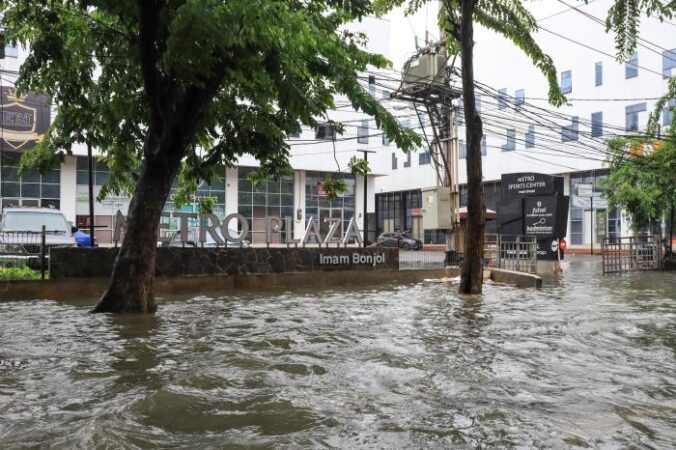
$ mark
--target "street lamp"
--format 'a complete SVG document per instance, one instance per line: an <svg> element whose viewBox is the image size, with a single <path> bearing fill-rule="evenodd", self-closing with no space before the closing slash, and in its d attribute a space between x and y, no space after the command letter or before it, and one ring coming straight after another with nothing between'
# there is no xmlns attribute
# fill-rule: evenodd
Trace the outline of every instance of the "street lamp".
<svg viewBox="0 0 676 450"><path fill-rule="evenodd" d="M363 188L364 192L363 197L363 218L364 224L363 228L364 232L363 246L367 248L368 242L368 227L367 204L368 200L367 187L367 174L363 174ZM363 158L365 162L368 162L368 153L375 153L375 150L357 150L363 153Z"/></svg>

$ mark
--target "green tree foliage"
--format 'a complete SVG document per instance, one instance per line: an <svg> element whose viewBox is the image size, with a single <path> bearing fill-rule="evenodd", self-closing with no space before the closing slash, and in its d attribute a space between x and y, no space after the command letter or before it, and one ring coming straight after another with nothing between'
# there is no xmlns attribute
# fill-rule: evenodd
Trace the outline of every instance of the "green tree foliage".
<svg viewBox="0 0 676 450"><path fill-rule="evenodd" d="M19 92L31 90L48 94L58 112L44 140L25 160L42 168L63 158L75 142L89 142L104 151L112 176L101 195L135 184L124 236L108 289L94 311L131 312L154 312L153 290L156 231L164 202L181 165L182 180L210 180L214 167L232 166L240 155L251 154L260 161L259 178L281 173L289 168L287 136L306 126L311 127L333 107L335 95L344 94L356 109L374 117L376 125L403 150L411 149L421 141L414 132L400 128L396 120L359 85L357 74L370 66L383 69L389 61L364 50L365 36L347 31L347 24L372 12L370 0L24 0L0 1L0 13L7 38L30 47L30 53L21 68L18 84Z"/></svg>
<svg viewBox="0 0 676 450"><path fill-rule="evenodd" d="M672 108L672 121L664 136L657 140L653 137L662 112L668 98L676 98L676 76L669 79L669 92L658 101L650 118L646 135L612 139L608 142L609 148L609 176L604 181L606 189L604 193L611 207L619 207L629 212L632 217L632 228L636 231L643 231L654 221L668 217L676 204L676 108Z"/></svg>
<svg viewBox="0 0 676 450"><path fill-rule="evenodd" d="M370 1L286 1L256 0L241 2L218 0L135 1L131 0L19 0L0 2L7 39L30 45L30 54L21 69L18 85L21 93L30 90L47 93L59 111L43 143L25 159L38 168L51 156L50 164L58 162L74 143L88 141L105 152L113 180L107 188L117 190L132 178L145 159L143 146L153 121L177 120L186 126L185 160L187 175L208 180L215 164L232 165L238 156L249 152L259 159L266 175L287 168L288 146L284 139L305 125L311 127L334 106L334 94L346 94L356 108L374 116L379 127L403 149L410 149L419 139L412 131L401 129L389 113L361 88L355 75L369 66L383 68L389 64L383 57L362 51L365 36L342 31L343 25L371 12ZM157 117L160 102L172 103L172 117Z"/></svg>
<svg viewBox="0 0 676 450"><path fill-rule="evenodd" d="M610 173L604 183L606 188L604 195L608 200L610 207L619 207L629 212L632 217L632 228L636 231L642 231L653 221L661 219L670 214L672 206L676 204L676 134L670 132L668 137L661 141L661 145L650 154L640 155L634 155L629 152L629 148L650 148L650 143L642 138L617 139L609 142L611 155L609 162Z"/></svg>

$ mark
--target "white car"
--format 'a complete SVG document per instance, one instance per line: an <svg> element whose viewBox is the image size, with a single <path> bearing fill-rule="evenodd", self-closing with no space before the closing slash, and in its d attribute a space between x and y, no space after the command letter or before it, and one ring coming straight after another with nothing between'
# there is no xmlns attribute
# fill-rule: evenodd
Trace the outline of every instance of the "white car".
<svg viewBox="0 0 676 450"><path fill-rule="evenodd" d="M2 215L0 219L0 267L5 267L25 265L33 266L40 263L42 240L42 228L45 227L45 256L49 255L49 248L56 247L73 247L77 245L71 231L71 227L62 213L58 210L49 208L27 207L9 207L2 210Z"/></svg>

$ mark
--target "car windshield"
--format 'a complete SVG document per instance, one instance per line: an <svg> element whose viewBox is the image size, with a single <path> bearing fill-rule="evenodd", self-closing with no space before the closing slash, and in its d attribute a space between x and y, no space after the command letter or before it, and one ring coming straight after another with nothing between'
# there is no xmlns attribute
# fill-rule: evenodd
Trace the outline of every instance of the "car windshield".
<svg viewBox="0 0 676 450"><path fill-rule="evenodd" d="M45 226L46 231L51 232L68 233L70 229L63 215L59 213L36 211L9 211L4 214L2 227L3 231L25 231L38 232L42 231L42 226Z"/></svg>

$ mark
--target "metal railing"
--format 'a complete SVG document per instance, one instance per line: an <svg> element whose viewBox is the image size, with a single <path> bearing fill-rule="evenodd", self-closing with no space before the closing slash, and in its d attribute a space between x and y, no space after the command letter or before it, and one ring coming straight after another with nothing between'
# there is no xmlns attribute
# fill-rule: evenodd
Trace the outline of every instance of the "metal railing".
<svg viewBox="0 0 676 450"><path fill-rule="evenodd" d="M622 273L631 271L648 270L657 270L660 268L661 254L661 248L659 239L654 236L637 237L606 238L602 245L602 265L604 274L613 273Z"/></svg>
<svg viewBox="0 0 676 450"><path fill-rule="evenodd" d="M528 273L537 273L537 241L535 236L509 235L489 234L485 236L483 265ZM455 251L446 252L440 251L410 251L399 249L399 266L401 270L414 269L441 268L447 265L462 265L463 254Z"/></svg>
<svg viewBox="0 0 676 450"><path fill-rule="evenodd" d="M444 268L446 255L444 251L407 250L399 249L399 266L400 270L424 269L433 268Z"/></svg>
<svg viewBox="0 0 676 450"><path fill-rule="evenodd" d="M535 236L521 235L491 234L485 235L484 253L484 257L487 261L487 265L503 269L511 270L529 273L537 273L537 241Z"/></svg>
<svg viewBox="0 0 676 450"><path fill-rule="evenodd" d="M0 232L0 278L6 279L29 278L29 279L38 278L45 279L48 263L49 246L46 242L46 236L48 232L43 225L42 232L20 231L4 231Z"/></svg>

